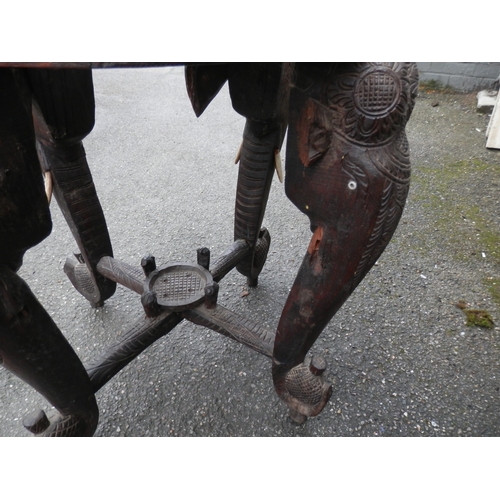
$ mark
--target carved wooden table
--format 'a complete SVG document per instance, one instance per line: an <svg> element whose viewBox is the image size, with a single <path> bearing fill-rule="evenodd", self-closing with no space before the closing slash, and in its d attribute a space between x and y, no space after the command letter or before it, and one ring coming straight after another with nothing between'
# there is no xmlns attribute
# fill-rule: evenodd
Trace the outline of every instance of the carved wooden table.
<svg viewBox="0 0 500 500"><path fill-rule="evenodd" d="M169 262L157 267L154 256L146 255L137 267L115 259L105 220L81 142L94 126L93 70L118 64L45 64L0 66L0 101L3 112L0 117L0 352L2 365L34 387L59 411L49 417L41 410L24 417L24 426L34 434L50 436L93 435L99 418L94 394L139 354L185 319L212 329L270 358L274 386L279 397L290 407L290 416L299 424L321 412L331 395L331 387L324 377L326 365L322 358L305 359L318 336L383 252L399 222L408 192L410 173L409 152L404 129L412 111L418 83L416 65L409 63L236 64L186 65L187 92L198 117L227 81L234 109L247 119L240 151L234 222L234 240L223 254L213 259L208 248L198 248L196 262ZM44 184L53 184L55 197L79 246L79 255L68 257L64 270L75 287L96 308L115 293L116 282L139 294L145 312L116 345L109 346L98 358L85 366L23 280L17 274L24 252L44 239L51 231L51 221ZM285 189L288 197L309 218L313 234L275 332L217 303L219 283L234 267L247 278L249 286L256 286L272 240L262 223L274 170L281 176L280 153L287 128Z"/></svg>

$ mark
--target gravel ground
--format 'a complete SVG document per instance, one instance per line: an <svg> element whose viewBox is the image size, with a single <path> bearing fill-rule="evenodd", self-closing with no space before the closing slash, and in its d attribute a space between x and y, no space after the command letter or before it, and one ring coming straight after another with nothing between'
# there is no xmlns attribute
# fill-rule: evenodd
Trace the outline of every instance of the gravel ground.
<svg viewBox="0 0 500 500"><path fill-rule="evenodd" d="M185 322L137 358L97 394L101 414L96 436L500 436L500 279L500 152L485 149L485 132L490 116L475 113L475 95L421 93L407 129L412 153L412 185L403 218L385 253L325 330L311 351L325 356L334 394L322 414L299 427L289 421L286 407L277 398L272 385L269 360L213 332ZM99 70L94 72L97 110L96 128L84 143L108 223L116 258L137 265L144 254L152 252L160 265L171 260L196 260L196 248L209 246L215 258L232 241L232 217L237 170L233 163L243 128L243 119L232 110L226 87L199 120L195 118L188 101L180 67L142 70ZM121 287L102 309L92 309L70 285L61 268L67 255L77 249L55 202L52 206L54 228L50 237L27 253L21 274L85 362L121 335L142 312L138 296ZM274 328L310 237L308 221L285 197L282 185L275 178L264 223L272 234L272 247L258 287L246 295L245 279L234 271L221 282L220 303ZM48 406L43 398L5 370L0 370L0 436L28 436L20 421L27 412ZM496 324L490 329L465 325L465 313L455 305L461 300L468 309L487 310Z"/></svg>

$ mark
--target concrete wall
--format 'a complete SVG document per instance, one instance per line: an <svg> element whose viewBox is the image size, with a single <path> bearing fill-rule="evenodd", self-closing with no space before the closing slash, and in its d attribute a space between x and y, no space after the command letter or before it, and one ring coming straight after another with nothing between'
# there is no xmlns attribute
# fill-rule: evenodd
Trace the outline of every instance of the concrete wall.
<svg viewBox="0 0 500 500"><path fill-rule="evenodd" d="M448 85L460 91L469 91L496 88L500 74L500 62L419 62L418 66L421 81L432 80L440 81L443 85Z"/></svg>

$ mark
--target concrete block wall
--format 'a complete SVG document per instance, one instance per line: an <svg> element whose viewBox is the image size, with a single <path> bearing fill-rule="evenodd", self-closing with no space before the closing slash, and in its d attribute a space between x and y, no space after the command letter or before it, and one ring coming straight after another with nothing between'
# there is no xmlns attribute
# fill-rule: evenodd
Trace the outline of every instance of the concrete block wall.
<svg viewBox="0 0 500 500"><path fill-rule="evenodd" d="M422 62L417 63L420 77L420 81L433 80L439 81L444 85L448 85L459 91L465 92L486 89L498 88L498 81L500 74L500 62Z"/></svg>

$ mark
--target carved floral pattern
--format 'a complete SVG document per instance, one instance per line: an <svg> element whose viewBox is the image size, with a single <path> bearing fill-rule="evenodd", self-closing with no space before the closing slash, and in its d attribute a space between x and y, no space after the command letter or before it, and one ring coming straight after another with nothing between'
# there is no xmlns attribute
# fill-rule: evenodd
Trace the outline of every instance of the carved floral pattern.
<svg viewBox="0 0 500 500"><path fill-rule="evenodd" d="M327 84L323 101L333 113L335 131L353 143L366 146L379 146L393 140L394 134L398 133L403 127L413 106L417 85L417 71L414 64L404 63L350 63L341 65Z"/></svg>

